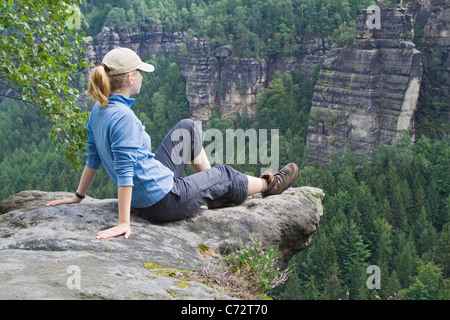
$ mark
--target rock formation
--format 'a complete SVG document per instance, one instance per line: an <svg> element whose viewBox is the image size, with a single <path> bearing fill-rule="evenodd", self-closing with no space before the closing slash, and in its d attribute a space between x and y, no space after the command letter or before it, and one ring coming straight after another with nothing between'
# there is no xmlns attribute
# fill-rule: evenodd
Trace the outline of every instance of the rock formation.
<svg viewBox="0 0 450 320"><path fill-rule="evenodd" d="M182 73L186 80L186 96L192 110L191 118L204 121L208 120L214 107L218 107L222 115L234 118L237 112L251 117L255 117L257 92L264 88L273 77L275 71L290 72L297 70L308 74L311 70L312 66L323 61L325 54L330 48L328 41L318 38L309 40L298 38L297 43L304 52L298 57L246 58L233 56L233 46L227 45L213 49L207 39L188 38L184 32L167 33L158 31L148 32L140 29L129 31L116 29L112 27L105 27L97 37L95 43L92 37L87 37L86 50L88 60L95 65L99 64L103 56L110 50L118 46L124 46L132 49L145 58L150 55L162 54L168 56L174 53L180 55L180 65Z"/></svg>
<svg viewBox="0 0 450 320"><path fill-rule="evenodd" d="M323 64L314 93L307 139L310 160L326 164L333 152L339 154L347 147L358 154L367 151L381 143L389 145L397 141L401 132L406 129L413 137L414 125L413 117L416 110L422 74L421 54L412 42L413 26L411 17L405 13L405 9L381 9L380 15L381 29L368 29L366 22L372 12L364 11L358 20L358 41L357 48L334 49Z"/></svg>
<svg viewBox="0 0 450 320"><path fill-rule="evenodd" d="M450 106L447 99L450 95L450 1L446 0L434 0L432 1L403 1L408 13L413 17L415 24L415 42L418 50L422 52L422 59L424 66L424 74L422 80L419 101L424 101L427 95L440 99L443 104L438 108L442 122L447 124L447 127L441 127L443 136L448 137L450 130L448 129L450 125Z"/></svg>
<svg viewBox="0 0 450 320"><path fill-rule="evenodd" d="M252 197L240 206L210 210L203 208L190 219L173 223L153 224L138 216L132 215L132 235L128 240L121 237L97 241L94 234L117 223L117 201L86 198L82 204L45 207L46 201L72 195L58 192L25 191L4 200L0 205L0 255L0 299L231 299L232 297L205 284L185 276L185 270L195 273L205 267L205 262L200 259L199 245L224 255L238 248L240 243L247 244L254 239L262 239L265 246L278 246L281 256L281 265L285 266L293 255L308 246L317 229L322 211L321 199L325 196L319 188L290 188L281 195L266 198ZM213 268L215 264L211 263L206 267Z"/></svg>
<svg viewBox="0 0 450 320"><path fill-rule="evenodd" d="M235 116L236 112L242 112L247 106L248 116L254 117L257 92L265 86L267 73L267 64L265 60L239 58L231 56L232 50L232 46L225 46L217 48L211 58L208 54L209 50L209 45L207 41L194 38L187 41L187 55L183 56L180 61L180 65L182 69L182 74L186 79L186 96L192 108L192 118L205 121L209 119L212 111L215 106L219 107L221 114L231 117Z"/></svg>

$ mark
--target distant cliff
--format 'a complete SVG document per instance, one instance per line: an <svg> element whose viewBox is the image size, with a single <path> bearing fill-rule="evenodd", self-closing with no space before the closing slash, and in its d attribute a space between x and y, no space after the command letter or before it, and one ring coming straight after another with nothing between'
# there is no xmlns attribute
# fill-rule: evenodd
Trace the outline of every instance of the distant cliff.
<svg viewBox="0 0 450 320"><path fill-rule="evenodd" d="M450 130L450 106L449 102L450 92L450 1L446 0L433 0L431 1L417 0L415 1L404 1L407 11L413 18L415 25L415 35L414 40L417 48L422 54L422 60L424 67L424 73L422 79L419 102L426 103L427 98L432 97L439 100L438 116L444 125L439 128L443 136L448 137ZM422 118L427 117L426 114L417 116L417 121L422 121Z"/></svg>
<svg viewBox="0 0 450 320"><path fill-rule="evenodd" d="M381 29L369 29L366 24L370 12L365 11L360 16L358 22L358 40L356 48L342 49L335 49L324 63L315 88L309 123L307 142L309 149L310 161L326 164L332 153L340 154L346 147L357 153L367 151L381 143L389 145L395 143L404 129L414 136L414 114L416 110L422 75L421 55L412 41L413 25L411 16L407 15L404 9L382 9L380 13Z"/></svg>
<svg viewBox="0 0 450 320"><path fill-rule="evenodd" d="M402 130L407 130L414 142L417 127L422 127L425 133L431 127L437 137L448 137L450 130L450 106L448 98L450 94L450 0L403 0L402 4L403 8L381 8L380 29L369 29L366 23L372 12L363 11L358 20L358 43L355 49L339 49L333 50L323 64L323 68L315 88L307 141L310 160L324 164L328 162L331 153L341 154L344 148L348 148L358 154L369 151L375 146L381 143L389 145L396 142Z"/></svg>
<svg viewBox="0 0 450 320"><path fill-rule="evenodd" d="M208 120L214 107L219 108L221 114L232 118L236 117L236 112L242 112L246 110L248 116L254 117L257 103L256 99L258 91L264 88L273 77L276 70L291 72L295 70L305 73L309 73L314 65L322 62L330 48L328 41L319 38L308 40L297 38L296 40L304 52L298 57L284 57L243 58L232 55L233 49L231 45L216 48L212 48L208 40L187 37L183 32L168 33L162 32L146 32L139 29L130 31L109 27L105 27L95 40L89 36L87 43L87 55L89 60L96 65L100 63L103 56L110 50L118 46L124 46L132 49L142 56L161 54L167 56L176 52L180 57L180 65L182 73L186 80L186 95L192 110L192 118L199 120Z"/></svg>

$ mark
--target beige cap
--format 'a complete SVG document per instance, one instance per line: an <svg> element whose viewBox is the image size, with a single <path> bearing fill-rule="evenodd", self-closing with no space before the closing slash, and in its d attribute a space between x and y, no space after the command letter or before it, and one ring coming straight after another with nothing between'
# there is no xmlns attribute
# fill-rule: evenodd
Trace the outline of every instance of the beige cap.
<svg viewBox="0 0 450 320"><path fill-rule="evenodd" d="M153 72L155 68L150 64L142 62L140 58L133 50L126 48L117 48L108 52L104 57L102 61L102 64L106 65L110 71L110 75L115 75L122 74L130 72L137 70L148 72Z"/></svg>

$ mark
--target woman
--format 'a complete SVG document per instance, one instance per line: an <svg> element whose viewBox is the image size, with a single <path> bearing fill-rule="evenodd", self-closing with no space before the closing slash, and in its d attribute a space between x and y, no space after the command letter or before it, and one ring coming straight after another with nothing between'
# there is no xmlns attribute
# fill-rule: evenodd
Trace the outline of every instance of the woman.
<svg viewBox="0 0 450 320"><path fill-rule="evenodd" d="M82 174L77 191L72 198L50 201L46 206L79 203L84 199L99 167L103 163L110 177L118 189L118 200L119 222L117 226L97 233L96 238L102 239L123 235L126 239L131 235L130 220L131 207L151 221L160 222L174 221L187 218L194 213L206 202L209 208L217 208L227 203L242 204L247 196L261 192L263 197L281 193L293 183L299 170L295 164L289 164L276 174L266 173L259 178L245 175L225 165L217 165L212 168L202 147L204 134L191 120L182 120L171 130L155 153L151 153L151 139L131 108L135 100L129 97L140 92L142 81L142 72L153 72L155 67L141 61L138 55L128 48L118 48L106 53L101 65L92 70L87 92L91 95L96 103L93 108L87 126L87 137L88 159ZM186 164L190 165L196 173L187 177L181 177ZM181 138L174 139L174 132L182 133Z"/></svg>

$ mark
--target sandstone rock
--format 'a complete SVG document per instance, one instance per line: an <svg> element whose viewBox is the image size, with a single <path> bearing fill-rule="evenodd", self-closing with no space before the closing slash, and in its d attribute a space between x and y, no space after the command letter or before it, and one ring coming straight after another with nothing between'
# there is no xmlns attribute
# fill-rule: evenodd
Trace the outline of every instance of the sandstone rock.
<svg viewBox="0 0 450 320"><path fill-rule="evenodd" d="M90 63L93 63L95 66L100 64L104 55L111 50L119 46L129 48L133 50L143 57L146 57L150 55L162 54L168 56L173 53L179 53L181 44L185 36L182 32L175 32L171 33L158 30L150 32L139 28L128 30L130 29L124 29L112 27L104 27L98 35L95 43L93 42L92 37L87 37L87 57Z"/></svg>
<svg viewBox="0 0 450 320"><path fill-rule="evenodd" d="M118 46L131 48L143 57L160 54L167 56L178 53L183 77L186 79L186 97L192 109L190 117L195 120L208 121L214 107L218 107L221 114L234 119L238 112L252 118L256 116L257 93L267 86L268 82L272 80L276 71L287 72L298 71L307 74L311 72L313 66L323 61L326 54L330 49L330 45L326 39L304 39L297 37L296 44L301 50L301 54L289 57L283 56L278 57L248 58L233 56L233 49L231 44L213 48L208 39L188 38L185 32L164 32L160 30L148 30L142 29L128 30L112 27L104 27L102 32L98 34L95 43L91 36L86 39L86 50L88 61L95 66L99 65L103 56L110 50Z"/></svg>
<svg viewBox="0 0 450 320"><path fill-rule="evenodd" d="M414 136L414 126L413 117L416 110L422 74L421 54L410 40L412 28L411 17L407 15L403 9L381 9L382 28L370 30L365 26L366 12L362 14L358 21L359 35L358 48L336 49L332 51L322 65L322 69L315 87L308 131L307 143L310 150L309 156L311 160L325 165L330 159L332 153L341 154L345 147L358 154L369 151L381 143L389 145L397 142L404 129Z"/></svg>
<svg viewBox="0 0 450 320"><path fill-rule="evenodd" d="M173 223L153 224L138 216L132 215L132 235L130 239L116 238L96 241L94 234L117 223L117 201L86 198L82 204L45 207L46 201L71 195L57 192L25 191L4 200L0 205L0 253L0 299L231 299L231 297L184 275L186 270L195 272L204 268L205 262L199 259L199 245L204 246L224 255L238 247L240 243L249 243L255 238L270 246L278 246L281 254L282 266L286 264L293 255L308 246L317 229L322 211L321 201L325 194L319 189L305 187L289 189L281 195L265 198L251 197L241 206L212 210L202 209L190 219Z"/></svg>
<svg viewBox="0 0 450 320"><path fill-rule="evenodd" d="M215 50L215 56L218 58L226 58L230 56L231 56L233 49L232 45L226 45L220 47Z"/></svg>
<svg viewBox="0 0 450 320"><path fill-rule="evenodd" d="M419 1L420 5L413 1L407 1L412 3L407 12L413 16L416 26L416 35L417 47L422 53L422 59L425 67L421 85L421 94L418 101L426 101L427 96L439 97L440 101L445 102L450 95L450 1L438 0L436 1ZM450 106L441 106L438 112L445 125L439 127L441 136L448 137L450 133L449 127L450 123Z"/></svg>
<svg viewBox="0 0 450 320"><path fill-rule="evenodd" d="M186 96L192 108L191 118L198 120L208 121L214 107L219 107L221 114L233 118L240 112L247 108L247 116L255 117L256 96L258 91L266 85L266 63L264 59L231 57L232 46L222 46L215 50L215 57L210 57L208 53L211 49L209 42L203 39L192 38L186 41L187 55L181 57L180 62L182 74L186 79Z"/></svg>
<svg viewBox="0 0 450 320"><path fill-rule="evenodd" d="M369 17L373 14L373 10L363 10L359 16L357 21L358 27L358 37L360 38L391 39L412 39L413 33L413 21L411 15L405 13L407 9L401 8L389 9L381 9L379 18L380 26L379 28L368 28L366 23Z"/></svg>

